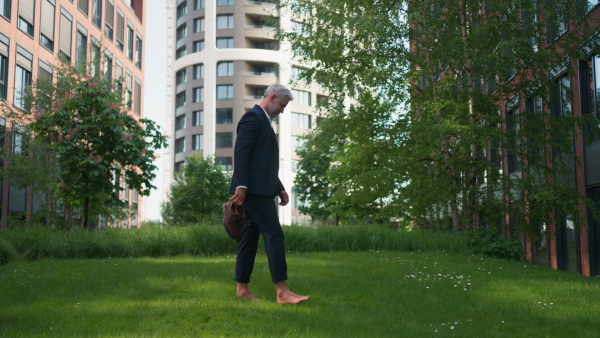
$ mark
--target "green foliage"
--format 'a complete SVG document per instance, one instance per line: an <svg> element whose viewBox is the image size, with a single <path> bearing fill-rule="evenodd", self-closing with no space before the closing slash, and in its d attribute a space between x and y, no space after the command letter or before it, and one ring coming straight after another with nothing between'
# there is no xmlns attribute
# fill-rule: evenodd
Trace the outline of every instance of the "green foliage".
<svg viewBox="0 0 600 338"><path fill-rule="evenodd" d="M14 247L9 242L2 238L0 238L0 265L6 264L10 261L16 260L18 258L18 254Z"/></svg>
<svg viewBox="0 0 600 338"><path fill-rule="evenodd" d="M494 228L490 229L480 229L473 231L467 232L469 246L473 251L475 253L498 258L514 260L521 260L524 258L523 243L517 240L506 240L502 232L497 229Z"/></svg>
<svg viewBox="0 0 600 338"><path fill-rule="evenodd" d="M170 200L163 205L162 212L163 219L169 224L192 223L201 222L218 219L222 214L222 204L228 200L229 196L229 176L223 173L220 165L215 162L214 157L209 157L205 159L199 154L194 154L188 158L180 173L175 173L175 182L171 188Z"/></svg>
<svg viewBox="0 0 600 338"><path fill-rule="evenodd" d="M152 257L182 255L210 255L235 253L237 245L226 234L221 224L207 223L183 226L143 226L138 229L107 228L95 231L87 231L80 229L66 231L44 227L29 227L10 229L5 233L4 240L18 253L18 257L28 260L53 258L64 259L71 258ZM291 252L388 250L401 251L435 251L459 253L470 253L467 238L459 234L444 232L432 234L422 231L395 230L375 226L357 225L355 226L325 227L316 228L297 226L284 227L286 249Z"/></svg>
<svg viewBox="0 0 600 338"><path fill-rule="evenodd" d="M575 85L558 82L558 75L574 75L568 61L587 58L589 53L600 50L599 40L589 26L594 20L586 14L587 1L573 0L560 2L518 1L405 1L401 0L377 1L327 1L293 0L281 5L295 13L308 34L280 30L279 37L289 42L300 62L308 65L300 81L322 85L328 98L319 102L321 110L317 129L309 135L296 182L299 195L308 201L304 211L316 218L338 215L366 221L386 222L392 218L413 219L419 227L433 230L466 229L495 224L507 214L522 233L531 231L530 223L543 223L551 212L573 216L584 203L597 215L598 211L574 188L574 163L581 164L573 146L573 138L580 129L584 137L598 131L598 123L591 114L578 118L570 109ZM557 40L559 23L576 20L580 29ZM519 175L506 176L508 168ZM547 19L538 20L541 13Z"/></svg>
<svg viewBox="0 0 600 338"><path fill-rule="evenodd" d="M21 184L35 184L43 192L61 201L55 206L62 206L69 213L80 212L82 216L81 226L87 227L91 215L115 216L126 204L118 198L118 192L124 190L120 183L122 178L129 188L138 191L141 196L149 195L157 166L153 164L155 150L166 146L166 139L152 120L134 118L123 102L120 79L116 82L97 77L90 77L67 64L61 63L55 67L56 81L52 82L46 79L37 79L25 97L25 110L11 109L7 116L23 124L23 128L35 136L30 157L36 160L19 166L24 173L28 167L35 176L30 175ZM46 171L46 175L40 175L40 170Z"/></svg>

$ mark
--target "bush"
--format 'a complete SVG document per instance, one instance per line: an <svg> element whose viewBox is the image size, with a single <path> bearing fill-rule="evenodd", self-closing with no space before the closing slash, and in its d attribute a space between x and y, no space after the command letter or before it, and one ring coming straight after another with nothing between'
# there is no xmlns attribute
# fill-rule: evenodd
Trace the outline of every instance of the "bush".
<svg viewBox="0 0 600 338"><path fill-rule="evenodd" d="M232 254L236 252L237 243L229 238L221 224L205 224L183 226L162 226L155 224L137 229L110 228L92 231L77 229L65 231L41 227L30 227L7 230L6 240L23 259L33 260L44 258L53 258L62 259L71 258L150 257L185 255L211 255ZM284 226L286 251L295 252L346 251L388 250L393 251L436 251L456 253L471 253L465 236L460 234L444 233L431 234L423 231L396 230L369 225L356 225L356 226L322 227Z"/></svg>
<svg viewBox="0 0 600 338"><path fill-rule="evenodd" d="M14 247L7 241L1 238L0 239L0 265L3 265L7 263L12 260L14 260L18 258L18 254Z"/></svg>
<svg viewBox="0 0 600 338"><path fill-rule="evenodd" d="M498 229L480 229L466 233L469 240L469 247L476 253L480 253L488 256L513 260L522 260L524 255L523 246L521 242L517 240L506 240L503 235L502 231Z"/></svg>

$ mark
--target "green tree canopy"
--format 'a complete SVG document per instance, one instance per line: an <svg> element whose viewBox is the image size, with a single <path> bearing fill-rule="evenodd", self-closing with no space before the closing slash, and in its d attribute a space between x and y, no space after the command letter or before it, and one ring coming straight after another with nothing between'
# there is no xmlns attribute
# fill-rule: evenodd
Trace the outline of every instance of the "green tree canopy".
<svg viewBox="0 0 600 338"><path fill-rule="evenodd" d="M320 125L307 141L307 150L322 149L330 164L326 170L312 171L310 155L302 160L296 182L300 195L309 198L313 196L309 182L329 182L330 188L329 203L322 197L318 205L330 210L335 201L351 210L386 219L392 216L413 219L422 227L472 228L475 224L498 224L508 214L523 228L532 217L543 223L551 210L574 214L580 208L574 201L582 197L566 177L573 177L575 163L581 163L572 146L574 134L585 133L593 123L593 116L574 116L569 103L573 100L573 86L559 79L572 74L574 62L599 49L587 1L481 0L442 1L375 0L329 1L295 0L282 4L284 8L293 12L297 23L292 31L280 31L279 36L291 45L298 63L307 67L300 81L322 84L329 99L321 104ZM502 173L508 167L524 174L509 176ZM578 24L564 35L568 23Z"/></svg>
<svg viewBox="0 0 600 338"><path fill-rule="evenodd" d="M213 157L209 157L205 159L199 154L194 154L187 158L185 164L180 172L175 174L175 183L171 186L170 200L164 203L162 211L163 219L169 223L177 224L201 222L207 220L213 220L222 214L222 204L226 202L229 198L229 179L228 175L224 174L220 165L216 163Z"/></svg>
<svg viewBox="0 0 600 338"><path fill-rule="evenodd" d="M25 97L25 110L11 108L8 116L14 120L20 122L34 137L34 142L44 149L54 170L54 196L60 200L65 207L81 208L81 226L88 227L90 216L99 214L109 218L127 205L117 194L125 188L119 184L122 180L131 189L138 191L140 195L147 196L154 187L151 183L155 176L154 151L166 146L166 139L152 120L134 118L124 103L118 83L122 78L114 82L98 77L91 77L67 64L61 63L55 69L55 81L40 78L33 84Z"/></svg>

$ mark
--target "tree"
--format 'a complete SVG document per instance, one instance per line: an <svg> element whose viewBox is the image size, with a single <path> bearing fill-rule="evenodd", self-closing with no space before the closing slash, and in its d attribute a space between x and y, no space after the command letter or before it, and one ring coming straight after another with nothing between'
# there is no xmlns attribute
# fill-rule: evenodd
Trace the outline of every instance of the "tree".
<svg viewBox="0 0 600 338"><path fill-rule="evenodd" d="M181 172L175 174L175 182L171 188L170 200L163 204L162 216L167 222L176 224L185 223L200 222L213 219L222 214L222 204L228 200L229 196L229 177L223 173L221 166L211 157L205 159L199 154L194 154L187 158Z"/></svg>
<svg viewBox="0 0 600 338"><path fill-rule="evenodd" d="M329 121L318 129L324 143L334 140L337 146L331 155L332 166L324 173L334 189L331 199L366 210L394 210L391 215L408 215L422 227L435 228L471 229L477 224L497 225L508 213L523 230L533 215L544 221L550 211L577 212L576 199L585 200L569 182L558 178L573 176L573 163L579 161L573 147L568 147L577 131L584 133L591 116L576 117L570 114L566 98L573 94L563 85L557 83L551 70L564 68L564 60L577 60L580 52L575 46L585 45L590 50L598 49L598 42L586 25L592 23L580 8L587 5L587 1L488 0L426 1L379 0L329 1L294 0L282 6L296 14L305 33L280 31L279 36L290 43L299 62L308 67L303 80L319 82L327 91L331 100L323 107L322 120ZM566 22L577 22L580 29L561 36ZM503 175L509 163L524 175ZM515 102L537 102L540 98L542 105L528 104L525 109ZM347 189L340 189L334 182L345 182ZM315 133L310 136L308 144L320 137ZM529 207L534 200L536 209Z"/></svg>
<svg viewBox="0 0 600 338"><path fill-rule="evenodd" d="M54 195L59 199L66 209L81 208L81 227L88 228L91 215L101 215L110 217L127 205L119 199L118 192L125 189L118 183L122 181L143 196L149 196L156 167L153 163L155 150L166 146L166 139L153 121L145 119L137 119L129 115L129 111L123 103L123 97L118 84L122 79L113 82L98 76L92 77L66 63L61 63L55 67L56 81L52 82L48 79L37 79L25 96L25 110L12 107L7 115L16 120L21 121L27 131L31 133L39 146L44 148L51 166L55 169L54 186L57 190Z"/></svg>

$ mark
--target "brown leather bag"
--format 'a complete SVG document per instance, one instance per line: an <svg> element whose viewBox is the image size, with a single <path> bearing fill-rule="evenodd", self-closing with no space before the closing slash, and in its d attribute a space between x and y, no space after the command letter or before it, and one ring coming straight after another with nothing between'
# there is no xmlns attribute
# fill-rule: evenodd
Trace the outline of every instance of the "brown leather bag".
<svg viewBox="0 0 600 338"><path fill-rule="evenodd" d="M223 210L224 214L223 223L225 229L229 236L237 241L241 241L243 235L244 215L243 206L234 206L233 201L229 201L223 204Z"/></svg>

